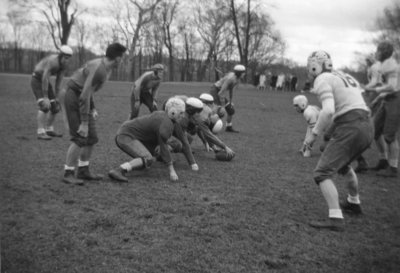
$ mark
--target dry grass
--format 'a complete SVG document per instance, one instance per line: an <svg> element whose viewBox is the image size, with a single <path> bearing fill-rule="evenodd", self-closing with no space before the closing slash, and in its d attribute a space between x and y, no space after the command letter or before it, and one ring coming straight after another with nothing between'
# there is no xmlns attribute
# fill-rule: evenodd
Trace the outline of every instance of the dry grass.
<svg viewBox="0 0 400 273"><path fill-rule="evenodd" d="M393 179L378 179L372 174L360 174L362 203L366 215L358 218L346 217L346 230L342 233L318 231L307 226L310 219L327 217L327 208L317 186L312 182L312 171L320 155L315 150L313 158L305 159L296 154L305 133L305 121L291 107L292 93L263 93L250 86L241 86L235 96L237 111L234 124L241 134L222 133L221 138L237 153L233 162L219 162L203 150L200 141L196 140L193 147L200 169L199 173L192 172L181 154L175 155L179 182L169 182L167 169L160 163L154 164L150 170L131 174L129 184L116 184L107 179L80 187L74 187L61 183L65 154L69 144L67 132L63 138L43 143L36 139L36 109L27 76L2 74L0 78L0 113L2 145L0 149L1 161L1 247L2 273L55 272L142 272L200 272L400 272L400 181ZM95 98L100 117L98 128L100 139L91 162L93 170L105 174L110 169L128 159L114 144L114 133L129 114L129 83L110 82ZM163 83L159 94L164 98L177 94L197 95L209 90L209 84L191 83ZM341 199L346 196L343 180L337 179ZM375 164L375 151L371 148L366 154L371 164ZM60 117L56 124L62 131L62 122Z"/></svg>

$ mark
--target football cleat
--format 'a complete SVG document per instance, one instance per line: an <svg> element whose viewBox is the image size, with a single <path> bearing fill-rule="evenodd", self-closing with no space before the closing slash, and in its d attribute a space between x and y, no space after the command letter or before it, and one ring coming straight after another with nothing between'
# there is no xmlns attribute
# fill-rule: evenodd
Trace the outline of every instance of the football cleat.
<svg viewBox="0 0 400 273"><path fill-rule="evenodd" d="M114 169L110 171L109 172L108 174L111 179L121 182L128 182L128 180L126 176L127 171L120 167L115 169Z"/></svg>
<svg viewBox="0 0 400 273"><path fill-rule="evenodd" d="M76 185L84 185L84 181L80 179L76 178L73 170L65 170L64 177L63 175L62 181L67 184Z"/></svg>
<svg viewBox="0 0 400 273"><path fill-rule="evenodd" d="M310 226L317 229L327 229L332 231L336 231L341 232L339 231L344 231L345 224L344 223L344 219L340 218L330 218L326 220L313 221L309 223Z"/></svg>
<svg viewBox="0 0 400 273"><path fill-rule="evenodd" d="M362 213L361 205L359 204L355 204L351 203L346 200L342 203L340 203L340 206L343 212L354 215L361 215Z"/></svg>
<svg viewBox="0 0 400 273"><path fill-rule="evenodd" d="M103 176L98 174L92 174L89 169L89 166L81 166L83 167L78 167L77 177L78 179L89 180L102 180L103 178Z"/></svg>
<svg viewBox="0 0 400 273"><path fill-rule="evenodd" d="M40 140L50 140L52 139L51 136L50 136L45 133L39 133L38 135L37 133L37 138Z"/></svg>

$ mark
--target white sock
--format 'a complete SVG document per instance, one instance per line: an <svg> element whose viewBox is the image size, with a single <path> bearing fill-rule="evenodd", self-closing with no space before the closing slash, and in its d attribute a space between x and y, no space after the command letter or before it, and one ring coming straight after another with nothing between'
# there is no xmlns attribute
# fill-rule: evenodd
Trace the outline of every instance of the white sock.
<svg viewBox="0 0 400 273"><path fill-rule="evenodd" d="M75 170L75 167L71 166L73 167L66 165L64 165L64 170L73 170L71 171Z"/></svg>
<svg viewBox="0 0 400 273"><path fill-rule="evenodd" d="M79 160L78 163L78 167L90 166L89 165L89 161L83 161Z"/></svg>
<svg viewBox="0 0 400 273"><path fill-rule="evenodd" d="M347 201L352 204L360 204L360 201L358 193L356 196L352 196L349 194L347 198Z"/></svg>
<svg viewBox="0 0 400 273"><path fill-rule="evenodd" d="M329 209L329 218L338 218L343 219L343 215L341 209Z"/></svg>
<svg viewBox="0 0 400 273"><path fill-rule="evenodd" d="M130 162L126 162L122 164L121 163L120 167L125 170L129 172L130 171L132 170L132 166L128 163Z"/></svg>
<svg viewBox="0 0 400 273"><path fill-rule="evenodd" d="M396 159L389 159L388 162L391 167L396 168L397 168L398 164L398 160Z"/></svg>
<svg viewBox="0 0 400 273"><path fill-rule="evenodd" d="M37 130L37 134L42 134L46 133L46 130L43 128L38 128Z"/></svg>

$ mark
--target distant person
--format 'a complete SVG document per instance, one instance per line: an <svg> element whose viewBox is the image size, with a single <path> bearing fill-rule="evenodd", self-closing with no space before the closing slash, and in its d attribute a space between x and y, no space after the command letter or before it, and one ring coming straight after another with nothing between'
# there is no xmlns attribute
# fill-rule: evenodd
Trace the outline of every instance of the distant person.
<svg viewBox="0 0 400 273"><path fill-rule="evenodd" d="M67 83L67 88L64 99L65 111L72 143L67 152L64 174L62 181L69 184L83 185L85 180L102 180L102 175L92 174L89 170L89 162L93 151L94 145L98 142L98 138L95 124L98 114L95 107L93 98L95 93L100 90L108 79L111 73L113 68L117 68L126 50L124 46L118 43L113 43L107 47L105 57L95 59L85 63L82 67L75 71ZM78 170L75 177L75 168L77 164Z"/></svg>
<svg viewBox="0 0 400 273"><path fill-rule="evenodd" d="M138 116L141 104L145 104L151 113L152 112L158 110L157 97L158 99L158 90L163 76L164 66L161 64L155 64L149 69L151 70L142 74L133 84L131 90L131 107L130 120Z"/></svg>
<svg viewBox="0 0 400 273"><path fill-rule="evenodd" d="M382 168L377 174L378 176L387 177L398 177L399 149L398 136L398 132L400 128L400 68L398 63L393 56L394 49L392 44L386 41L380 43L377 48L376 55L377 60L381 63L379 71L382 77L382 86L370 87L365 88L366 92L377 92L378 95L372 103L372 108L376 102L383 101L382 106L378 109L374 119L375 129L375 141L382 135L388 148L388 159L386 168Z"/></svg>
<svg viewBox="0 0 400 273"><path fill-rule="evenodd" d="M293 75L291 79L290 87L290 91L292 92L296 92L297 86L297 76L295 75Z"/></svg>
<svg viewBox="0 0 400 273"><path fill-rule="evenodd" d="M218 81L214 83L209 93L214 97L214 102L218 105L224 106L226 110L227 115L226 126L226 132L232 132L237 133L240 131L235 130L232 125L232 121L235 111L233 103L233 94L235 90L239 84L245 73L246 69L243 65L238 64L234 66L233 72L231 72L226 75Z"/></svg>
<svg viewBox="0 0 400 273"><path fill-rule="evenodd" d="M263 73L261 74L260 75L258 89L259 90L261 91L265 91L266 87L266 77L265 73Z"/></svg>
<svg viewBox="0 0 400 273"><path fill-rule="evenodd" d="M302 95L298 95L293 98L293 105L295 109L298 113L302 113L307 123L307 129L305 137L305 139L301 148L299 151L302 153L303 157L311 157L311 153L312 147L306 145L305 140L308 139L318 119L319 114L321 109L317 106L308 104L308 100L306 96Z"/></svg>
<svg viewBox="0 0 400 273"><path fill-rule="evenodd" d="M277 80L276 85L276 89L279 91L283 91L284 89L285 78L285 74L283 72L279 74Z"/></svg>
<svg viewBox="0 0 400 273"><path fill-rule="evenodd" d="M54 137L62 137L62 135L54 131L54 126L53 126L56 115L61 109L60 103L57 98L59 93L61 84L64 76L65 71L72 55L73 51L69 46L65 45L60 47L58 54L53 54L48 56L43 59L35 66L31 81L31 87L37 101L38 107L39 108L37 116L37 138L41 140L50 140ZM50 76L54 75L56 75L54 91L50 81Z"/></svg>
<svg viewBox="0 0 400 273"><path fill-rule="evenodd" d="M327 229L335 231L344 231L344 222L342 210L347 213L362 214L358 188L358 178L351 166L351 162L364 152L370 145L373 139L373 128L368 108L357 85L347 78L343 73L332 70L332 62L329 54L324 51L315 51L309 57L307 63L309 78L313 80L313 88L310 93L316 94L322 106L317 122L305 142L307 146L312 146L318 136L324 132L333 118L332 137L327 144L320 158L314 171L314 180L319 186L329 208L329 218L326 220L310 222L310 226L320 229ZM338 192L333 180L336 174L343 175L346 180L349 193L346 202L339 204Z"/></svg>
<svg viewBox="0 0 400 273"><path fill-rule="evenodd" d="M170 98L165 105L165 111L155 111L150 114L141 116L124 122L119 129L115 138L116 144L120 149L133 159L122 164L118 167L111 170L108 175L111 179L121 182L128 182L127 174L131 172L150 168L153 162L153 158L159 156L161 160L165 163L169 171L169 177L171 181L177 181L179 178L174 168L171 153L175 150L183 151L193 171L198 171L198 166L193 156L192 151L182 128L179 124L185 116L186 105L184 101L178 98ZM170 141L174 135L178 141ZM156 146L159 150L159 154L156 156Z"/></svg>
<svg viewBox="0 0 400 273"><path fill-rule="evenodd" d="M270 86L271 86L271 90L275 91L276 90L276 86L278 77L274 72L271 77L271 81Z"/></svg>

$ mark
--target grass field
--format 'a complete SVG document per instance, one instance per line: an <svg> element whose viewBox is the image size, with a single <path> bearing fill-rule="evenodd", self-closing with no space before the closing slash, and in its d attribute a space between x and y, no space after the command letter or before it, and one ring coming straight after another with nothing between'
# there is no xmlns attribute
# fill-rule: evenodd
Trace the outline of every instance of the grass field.
<svg viewBox="0 0 400 273"><path fill-rule="evenodd" d="M127 184L113 183L107 178L100 182L90 182L81 187L67 185L61 182L66 152L69 145L68 133L63 129L61 114L57 117L56 128L65 133L64 137L45 142L36 140L36 107L29 85L30 78L25 75L0 74L1 168L1 273L72 272L92 273L129 272L153 273L160 272L219 272L223 273L234 272L250 273L263 272L400 272L400 181L393 179L379 179L372 173L359 175L362 206L365 214L357 218L346 216L346 230L341 233L315 230L307 225L310 220L327 217L327 208L319 189L312 180L312 172L320 153L315 149L312 159L304 159L297 152L305 135L306 125L302 116L296 113L291 104L294 93L261 92L249 85L241 85L234 98L237 112L233 122L240 134L221 133L220 137L237 153L233 162L217 162L211 153L206 153L197 138L192 146L200 168L200 172L192 172L182 154L174 155L179 182L169 182L167 169L160 163L155 163L150 170L132 173ZM114 136L120 124L129 116L129 83L109 82L94 98L99 113L98 130L100 139L91 162L92 170L106 175L108 171L128 159L114 144ZM210 83L162 83L160 90L161 100L177 93L196 96L209 89ZM370 148L366 154L370 165L376 164L375 148ZM346 188L340 177L336 182L342 199L346 197ZM314 104L315 98L308 96ZM141 115L147 112L143 107Z"/></svg>

